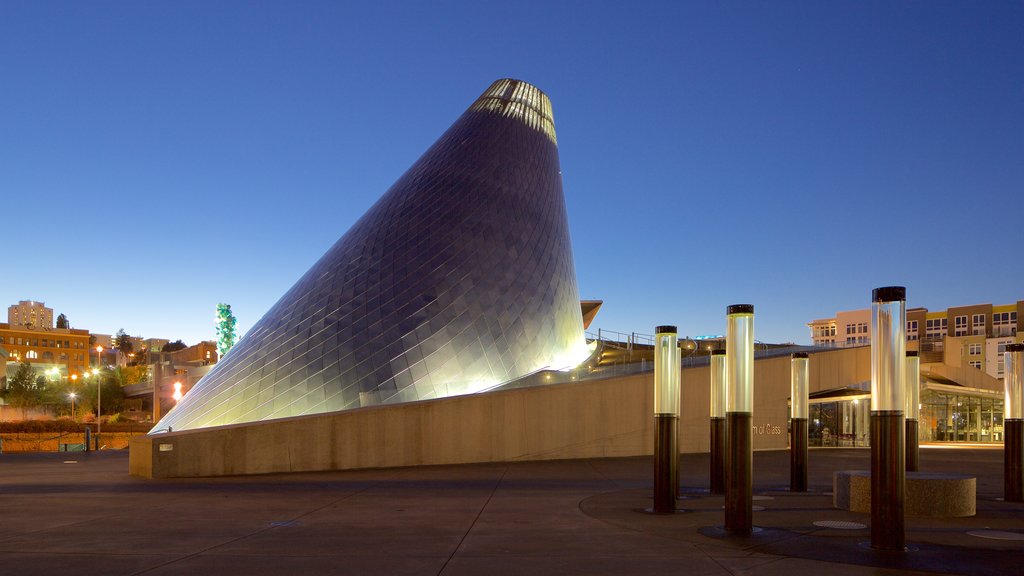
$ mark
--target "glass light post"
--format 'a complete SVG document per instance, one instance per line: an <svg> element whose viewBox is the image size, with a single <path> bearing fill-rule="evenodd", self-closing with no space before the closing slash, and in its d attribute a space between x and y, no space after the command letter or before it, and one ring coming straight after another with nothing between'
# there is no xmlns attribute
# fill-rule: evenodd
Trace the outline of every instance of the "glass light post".
<svg viewBox="0 0 1024 576"><path fill-rule="evenodd" d="M903 551L905 547L904 512L905 486L905 435L904 420L905 398L904 391L905 365L906 287L892 286L877 288L872 292L871 331L871 547L875 549Z"/></svg>
<svg viewBox="0 0 1024 576"><path fill-rule="evenodd" d="M654 501L653 512L658 513L671 513L675 511L675 500L677 489L672 482L678 482L678 451L677 446L680 375L681 364L676 326L658 326L655 331L654 370L654 417L655 423L654 472Z"/></svg>
<svg viewBox="0 0 1024 576"><path fill-rule="evenodd" d="M726 351L722 349L715 349L710 352L710 490L711 494L722 494L725 490L724 472L725 466L726 408Z"/></svg>
<svg viewBox="0 0 1024 576"><path fill-rule="evenodd" d="M68 396L71 402L71 415L72 421L75 421L75 405L76 393L72 392Z"/></svg>
<svg viewBox="0 0 1024 576"><path fill-rule="evenodd" d="M905 388L905 406L904 410L905 422L905 468L907 472L915 472L919 470L919 426L920 404L920 359L917 351L906 351L904 384Z"/></svg>
<svg viewBox="0 0 1024 576"><path fill-rule="evenodd" d="M1004 500L1012 502L1024 502L1024 343L1014 343L1007 346L1004 355L1004 386L1005 390L1004 407Z"/></svg>
<svg viewBox="0 0 1024 576"><path fill-rule="evenodd" d="M752 533L752 407L754 339L754 307L748 304L736 304L727 307L726 362L727 370L726 423L725 510L725 530L732 533L747 534Z"/></svg>
<svg viewBox="0 0 1024 576"><path fill-rule="evenodd" d="M797 352L791 355L791 408L790 471L790 492L807 492L808 421L809 365L809 358L807 353Z"/></svg>

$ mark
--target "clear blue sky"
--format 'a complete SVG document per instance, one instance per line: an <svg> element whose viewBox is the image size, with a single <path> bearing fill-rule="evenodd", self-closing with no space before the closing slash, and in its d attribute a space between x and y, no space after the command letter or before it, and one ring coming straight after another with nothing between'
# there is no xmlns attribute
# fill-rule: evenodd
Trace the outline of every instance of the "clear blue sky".
<svg viewBox="0 0 1024 576"><path fill-rule="evenodd" d="M0 2L0 197L5 251L0 270L0 304L42 299L79 328L194 341L212 338L215 304L232 303L242 331L249 328L494 79L510 75L545 89L553 101L581 297L606 301L594 328L648 332L657 324L676 323L684 334L722 333L727 304L755 303L759 340L809 342L806 321L868 305L872 287L906 284L910 305L930 307L1024 299L1024 5L1020 2L575 2Z"/></svg>

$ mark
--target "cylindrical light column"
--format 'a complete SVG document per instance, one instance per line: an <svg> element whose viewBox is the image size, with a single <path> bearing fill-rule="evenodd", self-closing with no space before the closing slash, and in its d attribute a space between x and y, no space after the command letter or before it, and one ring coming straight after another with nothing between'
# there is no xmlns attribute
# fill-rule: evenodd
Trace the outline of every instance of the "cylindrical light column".
<svg viewBox="0 0 1024 576"><path fill-rule="evenodd" d="M710 364L710 493L715 494L722 494L725 490L724 486L726 409L726 351L722 349L715 349L711 351Z"/></svg>
<svg viewBox="0 0 1024 576"><path fill-rule="evenodd" d="M1004 386L1005 390L1004 409L1004 501L1024 502L1024 342L1007 345L1004 355Z"/></svg>
<svg viewBox="0 0 1024 576"><path fill-rule="evenodd" d="M727 373L726 424L725 508L725 528L729 533L748 534L752 532L752 412L754 322L753 305L739 304L727 307L726 359Z"/></svg>
<svg viewBox="0 0 1024 576"><path fill-rule="evenodd" d="M809 367L808 354L801 352L792 353L791 362L791 415L790 470L791 474L790 483L790 491L795 492L807 492L808 419Z"/></svg>
<svg viewBox="0 0 1024 576"><path fill-rule="evenodd" d="M905 388L905 469L909 472L919 470L919 426L920 404L920 359L917 351L906 351L905 372L904 384Z"/></svg>
<svg viewBox="0 0 1024 576"><path fill-rule="evenodd" d="M654 417L655 423L654 472L654 503L653 512L658 513L673 513L675 508L676 487L672 484L678 480L678 453L677 444L680 368L680 352L678 346L677 330L675 326L658 326L655 331L654 370Z"/></svg>
<svg viewBox="0 0 1024 576"><path fill-rule="evenodd" d="M874 289L872 295L871 328L871 528L871 547L882 550L905 550L904 520L905 465L904 444L904 417L905 337L906 315L905 309L906 291L904 287L893 286Z"/></svg>

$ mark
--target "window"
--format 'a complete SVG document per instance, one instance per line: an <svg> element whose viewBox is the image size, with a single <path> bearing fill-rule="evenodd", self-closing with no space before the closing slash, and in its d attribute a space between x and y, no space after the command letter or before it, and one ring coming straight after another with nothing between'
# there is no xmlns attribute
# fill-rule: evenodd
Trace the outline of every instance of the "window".
<svg viewBox="0 0 1024 576"><path fill-rule="evenodd" d="M918 340L918 320L911 320L907 322L907 340L912 341Z"/></svg>
<svg viewBox="0 0 1024 576"><path fill-rule="evenodd" d="M26 358L31 359L36 359L38 358L38 354L37 352L33 350L29 350L26 354Z"/></svg>
<svg viewBox="0 0 1024 576"><path fill-rule="evenodd" d="M978 343L979 344L969 344L969 355L973 356L977 356L982 354L982 344Z"/></svg>
<svg viewBox="0 0 1024 576"><path fill-rule="evenodd" d="M1004 336L1011 336L1016 335L1017 312L1011 312L993 313L993 334L995 337Z"/></svg>
<svg viewBox="0 0 1024 576"><path fill-rule="evenodd" d="M968 317L965 315L961 315L954 318L954 324L955 328L954 335L958 337L968 335Z"/></svg>
<svg viewBox="0 0 1024 576"><path fill-rule="evenodd" d="M973 335L985 335L985 314L974 314L972 318L972 328Z"/></svg>
<svg viewBox="0 0 1024 576"><path fill-rule="evenodd" d="M868 324L866 323L859 323L858 326L858 332L864 334L868 333Z"/></svg>
<svg viewBox="0 0 1024 576"><path fill-rule="evenodd" d="M980 370L982 368L982 364L981 361L970 361L969 364L970 366Z"/></svg>
<svg viewBox="0 0 1024 576"><path fill-rule="evenodd" d="M926 329L925 340L942 340L945 336L947 332L948 322L948 318L939 318L935 319L926 319Z"/></svg>

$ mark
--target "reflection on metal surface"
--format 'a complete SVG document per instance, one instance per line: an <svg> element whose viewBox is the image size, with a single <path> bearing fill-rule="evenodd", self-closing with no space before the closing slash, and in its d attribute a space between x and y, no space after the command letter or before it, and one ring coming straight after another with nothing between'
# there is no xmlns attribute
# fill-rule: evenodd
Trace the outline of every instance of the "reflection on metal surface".
<svg viewBox="0 0 1024 576"><path fill-rule="evenodd" d="M180 430L304 415L477 392L542 369L568 369L588 357L573 262L550 103L541 91L518 80L501 80L492 85L390 189L321 258L154 428Z"/></svg>

